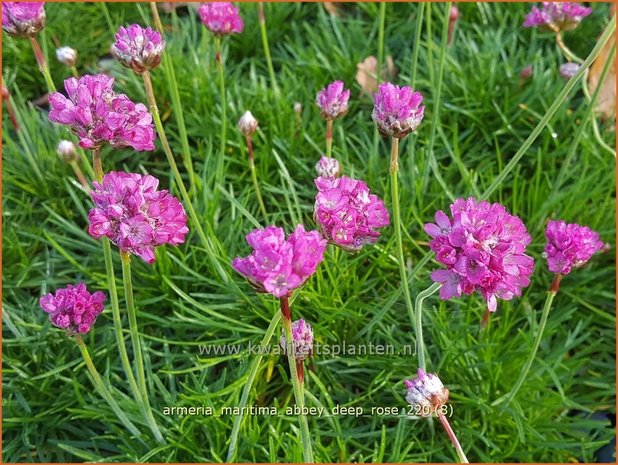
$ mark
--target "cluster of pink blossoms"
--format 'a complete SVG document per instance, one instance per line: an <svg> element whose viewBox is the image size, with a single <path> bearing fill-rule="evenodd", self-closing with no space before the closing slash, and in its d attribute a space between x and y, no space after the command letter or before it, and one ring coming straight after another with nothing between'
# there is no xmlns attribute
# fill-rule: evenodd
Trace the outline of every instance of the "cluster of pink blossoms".
<svg viewBox="0 0 618 465"><path fill-rule="evenodd" d="M420 92L414 92L411 87L407 86L400 87L389 83L383 83L378 87L378 92L374 94L374 108L372 112L372 118L377 125L381 133L388 136L398 138L403 138L411 132L415 131L420 124L424 116L424 111L425 107L420 105L423 98Z"/></svg>
<svg viewBox="0 0 618 465"><path fill-rule="evenodd" d="M403 380L407 388L406 400L411 406L415 407L415 412L421 416L428 417L433 415L435 411L447 402L449 397L449 391L444 386L437 374L425 373L420 367L417 372L417 377L410 380Z"/></svg>
<svg viewBox="0 0 618 465"><path fill-rule="evenodd" d="M126 28L121 26L115 37L116 41L113 45L113 51L119 61L126 67L139 74L154 68L160 64L161 57L166 45L160 33L153 30L149 27L145 29L136 23Z"/></svg>
<svg viewBox="0 0 618 465"><path fill-rule="evenodd" d="M547 260L549 270L554 273L565 274L570 273L573 268L579 268L589 261L594 254L604 248L604 243L601 241L598 233L585 226L581 226L577 224L568 224L563 221L552 220L548 222L545 233L547 240L543 255Z"/></svg>
<svg viewBox="0 0 618 465"><path fill-rule="evenodd" d="M34 37L38 32L44 28L46 16L44 6L44 2L2 2L2 28L10 35L16 37Z"/></svg>
<svg viewBox="0 0 618 465"><path fill-rule="evenodd" d="M284 229L273 226L254 230L246 236L247 243L255 250L248 256L243 258L237 257L233 260L232 265L235 270L242 275L260 292L269 293L279 298L289 296L293 290L304 284L315 272L318 265L322 262L327 243L317 231L306 232L302 225L298 225L295 231L286 239Z"/></svg>
<svg viewBox="0 0 618 465"><path fill-rule="evenodd" d="M317 173L319 177L325 177L327 178L332 177L336 177L340 174L341 170L341 164L337 159L324 156L322 156L318 162L315 167Z"/></svg>
<svg viewBox="0 0 618 465"><path fill-rule="evenodd" d="M521 295L521 290L529 285L534 266L534 259L524 253L531 240L524 224L519 217L510 214L503 205L470 199L457 199L451 206L452 220L442 211L438 211L435 215L436 224L426 224L424 228L426 233L433 238L430 245L438 261L446 266L447 270L437 270L432 273L432 279L443 284L440 290L440 295L443 300L477 291L486 299L488 310L492 312L497 309L497 298L508 300Z"/></svg>
<svg viewBox="0 0 618 465"><path fill-rule="evenodd" d="M592 13L592 9L575 2L542 2L542 8L533 7L531 12L527 15L523 27L538 27L555 32L572 30L580 23L582 19Z"/></svg>
<svg viewBox="0 0 618 465"><path fill-rule="evenodd" d="M82 148L89 149L95 148L107 143L117 148L129 146L138 151L149 151L154 150L155 131L152 122L152 116L142 103L134 104L125 94L116 94L113 89L114 78L101 74L67 79L65 83L65 88L68 98L58 92L51 94L49 98L50 107L49 118L52 122L69 126L80 139L79 144Z"/></svg>
<svg viewBox="0 0 618 465"><path fill-rule="evenodd" d="M332 243L347 251L354 252L359 250L365 245L375 243L380 234L376 229L385 227L390 224L389 214L382 200L372 193L365 182L344 176L341 177L320 177L315 180L315 184L318 190L316 197L314 209L314 218L324 236Z"/></svg>
<svg viewBox="0 0 618 465"><path fill-rule="evenodd" d="M327 120L333 120L347 113L350 94L350 89L344 89L344 83L339 80L333 82L318 92L316 99L316 105L320 108L322 117Z"/></svg>
<svg viewBox="0 0 618 465"><path fill-rule="evenodd" d="M296 360L301 361L311 356L313 349L313 342L314 336L312 327L302 319L298 319L292 323L291 327L293 350ZM287 349L287 343L285 333L282 333L280 340L280 345L283 350L284 355Z"/></svg>
<svg viewBox="0 0 618 465"><path fill-rule="evenodd" d="M201 21L212 33L220 35L226 35L234 33L241 33L244 28L244 23L239 13L239 9L230 2L209 2L201 4L198 11Z"/></svg>
<svg viewBox="0 0 618 465"><path fill-rule="evenodd" d="M89 234L96 238L107 237L122 250L138 256L148 263L155 262L154 251L155 247L165 244L176 246L183 243L188 232L186 213L181 203L166 190L157 190L159 182L154 176L120 172L111 172L105 175L102 183L93 182L94 189L91 194L95 207L89 211Z"/></svg>
<svg viewBox="0 0 618 465"><path fill-rule="evenodd" d="M102 313L106 299L105 293L98 291L91 294L87 289L84 283L80 283L75 286L69 285L65 288L57 290L55 294L48 293L40 298L40 305L43 310L50 315L50 320L53 325L59 328L67 330L68 335L76 333L88 333L95 322L97 317Z"/></svg>

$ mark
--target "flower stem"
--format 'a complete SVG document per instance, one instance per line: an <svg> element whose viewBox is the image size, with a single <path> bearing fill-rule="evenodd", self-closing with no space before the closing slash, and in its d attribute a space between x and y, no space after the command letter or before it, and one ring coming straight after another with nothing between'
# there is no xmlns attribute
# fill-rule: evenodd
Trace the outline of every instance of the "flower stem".
<svg viewBox="0 0 618 465"><path fill-rule="evenodd" d="M399 165L398 161L399 139L392 137L392 146L390 166L391 186L391 191L393 206L394 229L395 229L397 252L397 260L400 273L400 279L406 305L410 318L412 324L414 328L417 346L423 346L419 338L418 326L416 322L418 318L415 318L414 311L410 289L411 284L408 279L403 247L401 217L398 188L398 177ZM419 358L419 364L424 370L424 364L420 365L421 359L421 350L417 355Z"/></svg>
<svg viewBox="0 0 618 465"><path fill-rule="evenodd" d="M179 171L163 128L155 97L149 72L147 71L142 74L146 93L155 125L166 156L173 172L176 183L181 193L182 198L191 218L203 245L212 264L218 272L222 280L226 283L230 280L229 274L221 265L215 253L214 245L205 234L201 225L201 221L194 208ZM210 231L210 223L205 222Z"/></svg>
<svg viewBox="0 0 618 465"><path fill-rule="evenodd" d="M412 58L411 79L410 84L412 88L414 88L416 77L418 65L418 58L420 49L422 26L423 21L425 4L424 2L417 3L417 14L415 28L415 36L413 45Z"/></svg>
<svg viewBox="0 0 618 465"><path fill-rule="evenodd" d="M293 342L291 326L291 315L288 297L283 297L280 299L282 319L286 341L286 350L293 389L297 407L301 409L299 416L301 440L303 451L303 461L306 463L313 463L313 457L311 439L308 426L307 417L302 411L305 405L303 384L299 380Z"/></svg>
<svg viewBox="0 0 618 465"><path fill-rule="evenodd" d="M102 166L101 153L101 147L94 147L92 150L92 155L94 175L95 180L100 183L103 181L103 176L104 174Z"/></svg>
<svg viewBox="0 0 618 465"><path fill-rule="evenodd" d="M557 45L561 49L567 60L572 61L570 62L575 62L581 65L584 61L572 52L566 45L563 40L561 32L557 32L555 37Z"/></svg>
<svg viewBox="0 0 618 465"><path fill-rule="evenodd" d="M326 157L331 158L332 156L333 131L333 120L331 119L327 119L326 122L326 134L325 138L326 142Z"/></svg>
<svg viewBox="0 0 618 465"><path fill-rule="evenodd" d="M248 402L249 395L256 377L258 370L263 358L266 353L273 335L281 318L281 312L276 312L269 325L263 338L257 356L252 365L244 387L242 392L239 406L242 413ZM241 414L235 417L233 427L230 438L230 442L226 462L232 462L235 458L239 432L244 416L241 412Z"/></svg>
<svg viewBox="0 0 618 465"><path fill-rule="evenodd" d="M157 442L164 443L164 439L153 415L149 400L146 383L141 345L138 328L135 308L131 272L131 258L129 252L121 250L120 253L122 265L123 280L129 323L132 344L133 348L134 360L144 413L149 426L153 433Z"/></svg>
<svg viewBox="0 0 618 465"><path fill-rule="evenodd" d="M219 156L217 160L216 171L216 184L222 184L224 179L224 172L223 174L226 143L227 119L226 92L225 88L224 69L222 51L221 36L216 34L214 39L215 49L215 59L218 73L219 83L219 89L221 104L221 121L220 144L220 149Z"/></svg>
<svg viewBox="0 0 618 465"><path fill-rule="evenodd" d="M252 140L252 136L245 136L248 152L248 156L250 168L252 179L254 186L257 199L261 212L264 217L265 223L268 223L268 216L267 211L264 204L260 189L255 167L254 158L254 153Z"/></svg>
<svg viewBox="0 0 618 465"><path fill-rule="evenodd" d="M123 425L128 429L130 433L137 437L141 437L141 432L136 427L128 418L119 406L110 392L104 383L102 378L93 363L88 350L81 336L77 334L76 341L81 352L87 367L93 379L95 387L101 395L108 403Z"/></svg>
<svg viewBox="0 0 618 465"><path fill-rule="evenodd" d="M437 415L449 438L449 439L455 448L456 452L461 463L469 463L469 462L455 434L451 427L449 422L446 416L439 412L438 411Z"/></svg>
<svg viewBox="0 0 618 465"><path fill-rule="evenodd" d="M417 355L419 363L419 367L424 371L426 371L425 351L423 335L422 318L422 307L425 299L432 295L439 290L442 285L441 283L433 283L430 287L418 294L415 300L415 332L417 340Z"/></svg>
<svg viewBox="0 0 618 465"><path fill-rule="evenodd" d="M43 74L49 93L55 92L56 88L50 73L49 68L43 52L38 42L36 37L30 35L29 39L40 71Z"/></svg>
<svg viewBox="0 0 618 465"><path fill-rule="evenodd" d="M272 87L276 94L280 93L279 92L279 88L276 79L273 65L269 46L264 12L263 2L259 0L258 5L258 17L261 33L263 46L268 69Z"/></svg>
<svg viewBox="0 0 618 465"><path fill-rule="evenodd" d="M195 175L188 138L181 99L173 65L171 58L168 54L164 54L162 58L162 65L165 73L175 118L178 124L178 130L182 147L183 157L183 163L189 176L190 184L190 190L195 187L197 181ZM163 36L164 32L163 28L157 7L156 2L150 2L151 11L155 25L159 33Z"/></svg>
<svg viewBox="0 0 618 465"><path fill-rule="evenodd" d="M558 291L560 282L563 275L559 274L556 274L547 295L543 309L538 331L533 347L529 354L518 379L514 386L506 398L505 402L505 406L511 402L525 381L537 353L545 329L552 303Z"/></svg>
<svg viewBox="0 0 618 465"><path fill-rule="evenodd" d="M83 172L79 166L78 161L74 161L70 163L77 179L80 183L86 192L88 193L91 191L90 184L85 177Z"/></svg>

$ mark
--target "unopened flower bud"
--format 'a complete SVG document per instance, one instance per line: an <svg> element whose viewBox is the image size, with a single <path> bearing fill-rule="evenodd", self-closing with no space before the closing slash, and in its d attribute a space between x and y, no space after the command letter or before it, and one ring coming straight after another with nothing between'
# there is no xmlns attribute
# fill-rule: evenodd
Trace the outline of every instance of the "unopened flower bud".
<svg viewBox="0 0 618 465"><path fill-rule="evenodd" d="M334 158L330 158L323 155L315 166L318 176L329 178L338 176L341 171L341 166L338 160Z"/></svg>
<svg viewBox="0 0 618 465"><path fill-rule="evenodd" d="M76 148L73 142L66 140L61 140L57 147L57 153L60 158L64 161L68 163L74 162L77 157L76 152Z"/></svg>
<svg viewBox="0 0 618 465"><path fill-rule="evenodd" d="M350 95L350 90L344 88L344 83L341 81L335 81L330 84L318 92L316 99L316 103L320 109L322 117L327 120L333 120L345 114L348 109L348 103Z"/></svg>
<svg viewBox="0 0 618 465"><path fill-rule="evenodd" d="M530 63L520 71L520 80L525 81L532 77L533 73L533 67Z"/></svg>
<svg viewBox="0 0 618 465"><path fill-rule="evenodd" d="M252 114L250 111L246 111L241 117L238 122L238 127L240 131L245 137L249 137L253 135L253 133L257 130L258 126L258 122L256 118Z"/></svg>
<svg viewBox="0 0 618 465"><path fill-rule="evenodd" d="M570 63L565 63L560 65L559 69L559 73L561 77L567 80L571 79L578 71L580 67L580 65L576 63L568 62Z"/></svg>
<svg viewBox="0 0 618 465"><path fill-rule="evenodd" d="M449 21L451 22L455 22L459 19L460 13L458 8L454 5L452 5L449 14Z"/></svg>
<svg viewBox="0 0 618 465"><path fill-rule="evenodd" d="M295 355L296 361L301 361L311 356L313 348L313 331L311 326L302 319L300 319L293 322L291 330L292 334L294 355ZM287 347L285 335L283 333L279 341L284 353L286 353Z"/></svg>
<svg viewBox="0 0 618 465"><path fill-rule="evenodd" d="M302 112L302 105L300 102L296 102L294 105L294 112L298 115L300 115Z"/></svg>
<svg viewBox="0 0 618 465"><path fill-rule="evenodd" d="M75 66L77 59L77 51L69 46L63 46L56 49L56 56L58 61L69 67Z"/></svg>
<svg viewBox="0 0 618 465"><path fill-rule="evenodd" d="M404 380L407 388L406 401L415 408L415 413L421 416L426 417L434 415L439 408L447 403L449 395L449 391L444 386L439 378L436 374L426 374L420 367L417 372L418 376L411 380Z"/></svg>

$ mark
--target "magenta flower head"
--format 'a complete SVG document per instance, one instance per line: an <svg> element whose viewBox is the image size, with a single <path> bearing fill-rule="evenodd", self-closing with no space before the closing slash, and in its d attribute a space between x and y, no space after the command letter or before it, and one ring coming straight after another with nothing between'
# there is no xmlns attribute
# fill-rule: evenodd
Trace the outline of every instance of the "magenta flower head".
<svg viewBox="0 0 618 465"><path fill-rule="evenodd" d="M198 12L202 23L215 35L226 35L234 33L242 33L244 26L243 21L239 13L239 9L230 2L207 2L200 5Z"/></svg>
<svg viewBox="0 0 618 465"><path fill-rule="evenodd" d="M99 148L105 143L109 143L113 148L130 147L138 151L149 151L154 150L155 133L151 115L144 104L139 103L135 104L125 94L116 94L113 90L114 78L102 74L84 76L78 79L74 78L66 79L64 85L68 98L58 92L52 93L49 98L50 107L49 118L52 122L69 126L80 139L79 144L82 148L88 149Z"/></svg>
<svg viewBox="0 0 618 465"><path fill-rule="evenodd" d="M503 205L470 199L458 199L450 206L452 220L442 211L438 211L435 215L436 224L425 224L424 231L433 238L430 244L431 249L435 252L437 261L445 265L447 269L436 270L431 275L433 281L442 283L440 294L441 298L446 300L464 294L468 295L476 290L486 299L488 311L493 312L497 309L497 299L510 300L515 296L520 296L522 289L529 285L534 266L534 259L524 253L532 239L520 218L509 213Z"/></svg>
<svg viewBox="0 0 618 465"><path fill-rule="evenodd" d="M543 255L547 259L548 267L551 272L565 275L571 272L573 268L578 268L586 264L594 254L604 248L604 244L600 239L599 234L588 227L575 224L568 224L563 221L552 220L548 222L545 233L547 240Z"/></svg>
<svg viewBox="0 0 618 465"><path fill-rule="evenodd" d="M106 299L105 293L98 291L91 294L87 289L84 283L80 283L74 286L69 284L66 288L56 290L55 294L48 293L40 298L40 306L49 316L51 322L54 326L66 330L68 335L88 333L95 322L97 317L102 313Z"/></svg>
<svg viewBox="0 0 618 465"><path fill-rule="evenodd" d="M302 225L298 225L295 231L286 240L284 230L274 226L269 226L263 229L255 229L246 236L247 243L255 250L248 256L243 258L238 257L233 260L232 265L237 272L243 275L258 292L269 293L278 298L289 296L293 290L303 285L315 272L319 264L323 259L327 243L317 231L306 232Z"/></svg>
<svg viewBox="0 0 618 465"><path fill-rule="evenodd" d="M89 234L95 238L107 237L122 250L138 256L151 265L155 260L154 249L164 244L175 246L183 243L188 232L186 213L182 204L166 190L157 190L159 182L154 176L120 172L110 172L104 176L102 183L94 182L91 194L95 207L89 211Z"/></svg>
<svg viewBox="0 0 618 465"><path fill-rule="evenodd" d="M313 349L313 342L314 336L312 327L302 319L300 319L293 322L291 328L293 348L294 354L297 361L302 361L311 356ZM283 349L283 353L286 354L287 344L284 331L280 338L280 345Z"/></svg>
<svg viewBox="0 0 618 465"><path fill-rule="evenodd" d="M46 15L44 7L44 2L2 2L2 28L10 35L16 37L34 37L41 30L45 27L45 23Z"/></svg>
<svg viewBox="0 0 618 465"><path fill-rule="evenodd" d="M566 31L576 28L583 18L591 14L592 9L575 2L542 2L542 8L533 7L531 12L527 15L523 25L525 27L538 27L544 30L555 32Z"/></svg>
<svg viewBox="0 0 618 465"><path fill-rule="evenodd" d="M320 160L315 166L318 176L328 178L333 177L337 177L341 171L341 167L340 163L337 159L324 156L321 156Z"/></svg>
<svg viewBox="0 0 618 465"><path fill-rule="evenodd" d="M417 373L417 377L410 380L403 380L407 387L406 400L414 409L414 413L420 416L427 417L434 415L439 408L447 403L449 396L449 392L436 374L426 374L423 370L419 368Z"/></svg>
<svg viewBox="0 0 618 465"><path fill-rule="evenodd" d="M319 91L316 98L316 105L320 108L322 117L327 120L333 120L345 114L348 110L348 103L350 95L350 89L344 89L344 83L338 79Z"/></svg>
<svg viewBox="0 0 618 465"><path fill-rule="evenodd" d="M356 252L366 245L375 243L380 235L377 229L385 227L390 224L389 214L382 200L372 193L365 182L343 176L338 178L334 177L319 177L314 181L318 191L315 202L314 211L314 219L323 235L330 242L349 252Z"/></svg>
<svg viewBox="0 0 618 465"><path fill-rule="evenodd" d="M420 92L414 92L411 87L405 86L401 87L388 83L383 83L378 87L378 92L374 94L374 108L371 116L382 134L397 138L403 138L411 132L415 131L420 124L424 116L424 106L420 106L423 98Z"/></svg>
<svg viewBox="0 0 618 465"><path fill-rule="evenodd" d="M568 80L575 76L579 69L580 65L576 63L570 62L568 63L564 63L560 65L559 70L559 74L563 79Z"/></svg>
<svg viewBox="0 0 618 465"><path fill-rule="evenodd" d="M114 54L120 62L126 67L132 69L135 73L140 74L158 66L161 60L161 56L164 50L166 45L160 33L151 29L150 27L144 29L139 24L134 24L126 28L121 26L115 37L116 41L112 47Z"/></svg>

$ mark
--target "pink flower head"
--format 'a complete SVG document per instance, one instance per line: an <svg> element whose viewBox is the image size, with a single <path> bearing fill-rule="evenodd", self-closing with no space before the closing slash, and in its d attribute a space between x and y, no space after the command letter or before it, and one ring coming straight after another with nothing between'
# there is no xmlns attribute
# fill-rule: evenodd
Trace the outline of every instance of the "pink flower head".
<svg viewBox="0 0 618 465"><path fill-rule="evenodd" d="M378 92L374 94L374 108L371 116L382 134L398 138L403 138L411 132L415 131L420 124L424 116L424 106L420 106L423 98L420 92L414 92L411 87L405 86L401 87L388 83L382 83L379 87Z"/></svg>
<svg viewBox="0 0 618 465"><path fill-rule="evenodd" d="M164 50L166 45L160 33L153 30L149 27L145 29L136 23L127 28L121 27L115 36L116 40L112 47L114 53L117 58L124 66L129 68L138 74L142 73L158 66L161 60L161 56Z"/></svg>
<svg viewBox="0 0 618 465"><path fill-rule="evenodd" d="M311 356L313 349L313 342L314 336L312 327L302 319L300 319L293 322L291 328L293 349L295 357L297 361L302 361ZM283 349L283 353L286 354L287 344L285 333L282 333L280 340L280 345Z"/></svg>
<svg viewBox="0 0 618 465"><path fill-rule="evenodd" d="M552 220L548 222L545 233L547 240L543 255L547 260L549 270L554 273L566 274L570 273L573 268L578 268L584 265L595 253L604 248L604 243L601 241L598 233L585 226L581 226L577 224L568 224L563 221Z"/></svg>
<svg viewBox="0 0 618 465"><path fill-rule="evenodd" d="M2 28L10 35L16 37L34 37L38 32L44 28L45 24L46 15L44 7L44 2L2 2Z"/></svg>
<svg viewBox="0 0 618 465"><path fill-rule="evenodd" d="M327 120L333 120L347 113L350 94L350 89L344 89L344 83L338 79L319 91L316 98L316 103L320 109L322 117Z"/></svg>
<svg viewBox="0 0 618 465"><path fill-rule="evenodd" d="M340 174L341 170L341 166L338 160L334 158L330 158L325 156L321 156L320 160L315 166L318 176L327 178L332 177L336 177Z"/></svg>
<svg viewBox="0 0 618 465"><path fill-rule="evenodd" d="M534 259L524 253L532 239L520 218L509 213L503 205L470 199L458 199L450 206L452 220L441 210L435 214L436 223L425 224L424 231L433 238L430 244L431 249L436 253L436 259L448 268L434 271L431 276L434 281L443 284L440 290L440 297L446 300L464 294L468 295L476 290L486 299L488 310L494 312L497 308L497 299L510 300L515 296L520 296L522 289L529 285L534 266Z"/></svg>
<svg viewBox="0 0 618 465"><path fill-rule="evenodd" d="M380 235L377 229L385 227L390 224L389 214L382 200L375 195L371 193L365 182L344 176L338 178L319 177L314 181L318 189L314 209L314 218L324 236L332 243L347 251L354 252L359 250L365 245L375 243Z"/></svg>
<svg viewBox="0 0 618 465"><path fill-rule="evenodd" d="M44 311L50 315L50 320L53 325L59 328L67 330L67 335L88 333L95 322L98 315L102 313L106 299L105 293L98 291L92 294L88 291L84 283L80 283L74 286L69 284L66 288L56 290L55 294L48 293L40 298L40 306Z"/></svg>
<svg viewBox="0 0 618 465"><path fill-rule="evenodd" d="M140 103L134 104L125 94L116 94L113 90L114 78L102 74L84 76L78 79L72 78L65 80L65 88L68 98L58 92L52 93L49 98L50 107L49 118L52 122L69 126L80 139L79 144L82 148L89 149L95 148L107 143L117 148L129 146L138 151L149 151L154 150L155 131L152 122L152 116L144 105Z"/></svg>
<svg viewBox="0 0 618 465"><path fill-rule="evenodd" d="M290 235L286 241L284 229L273 226L269 226L263 229L255 229L246 236L247 243L255 250L248 256L243 258L239 257L235 258L232 263L233 268L242 275L255 287L258 292L269 293L279 298L289 296L293 290L303 285L315 272L319 263L323 260L327 241L323 239L317 231L306 232L302 225L298 225L295 232Z"/></svg>
<svg viewBox="0 0 618 465"><path fill-rule="evenodd" d="M449 390L445 388L439 377L435 374L425 372L419 368L417 372L417 377L410 380L403 380L407 388L406 400L411 406L415 407L414 411L420 416L427 417L431 416L443 405L448 401L449 395Z"/></svg>
<svg viewBox="0 0 618 465"><path fill-rule="evenodd" d="M176 246L183 243L188 232L186 213L182 204L166 190L157 190L159 182L154 176L120 172L110 172L104 176L102 183L93 182L94 189L91 193L95 206L89 213L89 234L95 238L107 237L122 250L138 256L151 265L155 260L154 249L164 243Z"/></svg>
<svg viewBox="0 0 618 465"><path fill-rule="evenodd" d="M243 21L239 13L239 9L230 2L209 2L202 3L198 10L201 21L211 32L217 35L225 35L235 33L242 33L244 26Z"/></svg>
<svg viewBox="0 0 618 465"><path fill-rule="evenodd" d="M542 8L533 7L531 12L527 15L523 27L540 27L541 29L555 32L572 30L580 23L582 19L592 13L592 9L575 2L542 2Z"/></svg>
<svg viewBox="0 0 618 465"><path fill-rule="evenodd" d="M564 63L560 65L559 70L560 75L563 79L568 80L575 76L575 74L579 71L580 65L572 62L567 62L569 63Z"/></svg>

